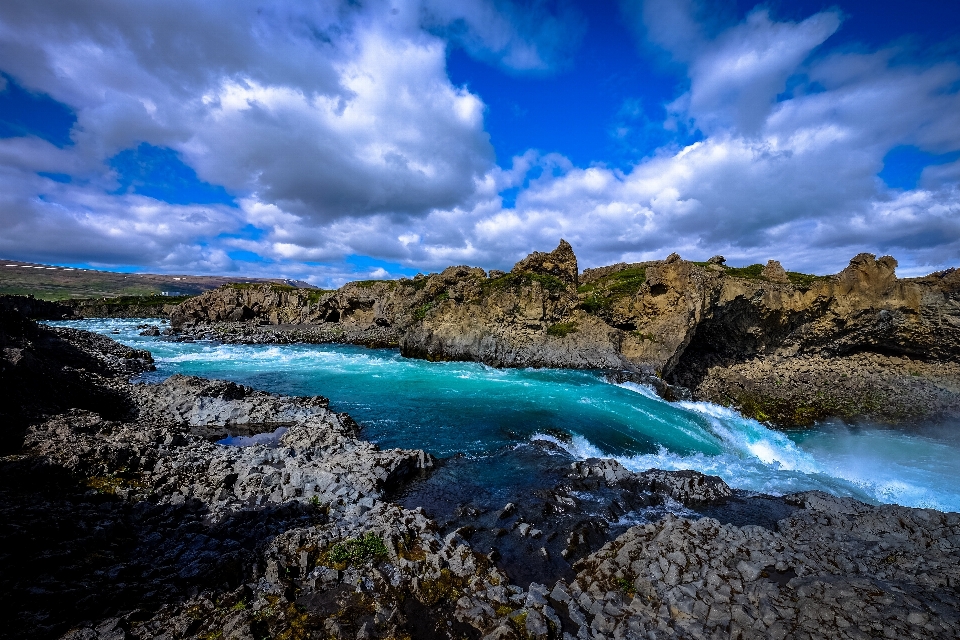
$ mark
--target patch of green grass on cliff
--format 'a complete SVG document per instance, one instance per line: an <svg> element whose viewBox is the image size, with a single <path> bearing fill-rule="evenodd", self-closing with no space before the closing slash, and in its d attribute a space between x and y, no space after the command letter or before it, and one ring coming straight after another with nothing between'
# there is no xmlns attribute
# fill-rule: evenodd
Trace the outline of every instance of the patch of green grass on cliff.
<svg viewBox="0 0 960 640"><path fill-rule="evenodd" d="M765 266L761 264L755 264L744 267L728 267L724 266L724 275L745 279L758 280L763 279L762 272ZM817 282L831 280L834 276L823 276L793 272L787 272L787 277L791 284L800 289L808 289Z"/></svg>
<svg viewBox="0 0 960 640"><path fill-rule="evenodd" d="M758 263L743 267L730 267L724 266L724 274L733 277L745 279L762 279L762 272L764 268L764 265Z"/></svg>
<svg viewBox="0 0 960 640"><path fill-rule="evenodd" d="M426 302L415 310L413 314L414 319L419 320L423 320L432 308L433 308L434 304L433 302Z"/></svg>
<svg viewBox="0 0 960 640"><path fill-rule="evenodd" d="M308 290L307 297L308 302L312 304L320 301L325 294L331 293L331 291L322 289L317 289L313 290Z"/></svg>
<svg viewBox="0 0 960 640"><path fill-rule="evenodd" d="M389 554L385 544L381 537L372 532L369 532L360 538L348 539L333 545L321 554L317 563L340 570L345 569L349 564L362 565L385 557Z"/></svg>
<svg viewBox="0 0 960 640"><path fill-rule="evenodd" d="M482 284L484 291L494 291L503 290L509 288L519 288L523 286L528 286L535 282L539 283L544 290L555 293L563 291L567 288L567 284L559 278L548 274L542 274L530 272L516 273L511 272L502 276L484 281Z"/></svg>
<svg viewBox="0 0 960 640"><path fill-rule="evenodd" d="M843 420L854 420L881 409L882 400L880 396L867 393L845 398L819 393L815 398L788 398L764 395L757 393L743 393L732 399L731 404L746 417L784 429L799 428L806 428L829 418L839 418Z"/></svg>
<svg viewBox="0 0 960 640"><path fill-rule="evenodd" d="M562 338L570 334L578 331L578 322L558 322L548 327L546 333L549 335Z"/></svg>
<svg viewBox="0 0 960 640"><path fill-rule="evenodd" d="M580 307L589 313L596 314L610 310L616 301L635 296L646 282L646 267L637 267L625 269L602 277L592 282L584 284L577 289L580 294L589 294L580 302Z"/></svg>
<svg viewBox="0 0 960 640"><path fill-rule="evenodd" d="M787 272L787 276L790 282L796 287L800 289L810 289L816 282L830 281L834 277L830 275L824 276L800 273L798 272Z"/></svg>

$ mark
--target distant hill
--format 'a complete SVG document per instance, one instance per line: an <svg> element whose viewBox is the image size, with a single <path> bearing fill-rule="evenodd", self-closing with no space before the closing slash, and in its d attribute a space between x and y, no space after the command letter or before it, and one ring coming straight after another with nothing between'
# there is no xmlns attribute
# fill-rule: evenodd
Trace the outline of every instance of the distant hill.
<svg viewBox="0 0 960 640"><path fill-rule="evenodd" d="M304 281L287 279L245 278L230 276L203 276L124 273L72 268L0 259L0 294L32 295L40 299L50 300L126 296L150 296L163 295L172 296L195 295L214 289L224 284L237 282L246 283L269 282L305 288L315 288Z"/></svg>

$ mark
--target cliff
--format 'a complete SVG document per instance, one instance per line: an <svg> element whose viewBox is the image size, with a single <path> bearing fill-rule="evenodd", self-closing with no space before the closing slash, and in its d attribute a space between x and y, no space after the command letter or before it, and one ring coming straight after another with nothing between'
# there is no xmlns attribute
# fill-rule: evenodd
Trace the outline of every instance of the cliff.
<svg viewBox="0 0 960 640"><path fill-rule="evenodd" d="M800 425L832 415L902 421L955 410L958 406L957 367L960 362L960 271L950 270L919 278L899 279L894 258L860 254L838 275L817 276L788 272L776 261L744 268L727 267L719 256L704 264L687 261L674 254L664 260L589 269L580 274L573 248L564 241L551 253L534 252L505 273L461 266L413 279L351 283L331 293L270 286L227 286L186 301L171 313L172 327L190 333L240 341L276 340L335 341L399 347L405 356L437 360L474 360L500 367L560 367L623 370L677 397L685 397L682 388L671 392L663 380L692 390L694 397L735 405L749 414L782 425ZM913 387L926 404L918 409L910 399L893 407L873 389ZM792 363L784 372L796 371L796 382L783 389L769 383L770 370L784 363ZM807 380L802 370L830 373L849 368L829 378L838 391L823 399L823 386Z"/></svg>

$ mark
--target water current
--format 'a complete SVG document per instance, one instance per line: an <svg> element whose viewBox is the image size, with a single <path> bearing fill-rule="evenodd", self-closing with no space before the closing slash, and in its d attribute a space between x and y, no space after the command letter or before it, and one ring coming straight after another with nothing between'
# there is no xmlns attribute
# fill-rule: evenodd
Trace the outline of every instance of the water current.
<svg viewBox="0 0 960 640"><path fill-rule="evenodd" d="M269 391L294 395L322 395L330 399L332 409L349 413L363 426L363 436L383 447L422 448L440 457L459 456L476 463L469 467L478 486L521 485L537 471L524 465L525 456L501 456L502 452L553 443L547 449L573 458L614 457L631 470L662 469L691 469L719 476L735 488L777 495L811 488L865 500L960 512L960 424L904 429L825 423L809 430L786 433L773 430L730 409L703 402L666 403L642 385L607 383L600 372L541 369L497 369L475 363L435 363L403 358L397 351L342 345L229 345L211 342L175 342L162 338L140 336L136 327L145 321L105 319L50 323L101 332L127 345L152 351L158 370L145 376L145 381L158 381L176 373L227 379Z"/></svg>

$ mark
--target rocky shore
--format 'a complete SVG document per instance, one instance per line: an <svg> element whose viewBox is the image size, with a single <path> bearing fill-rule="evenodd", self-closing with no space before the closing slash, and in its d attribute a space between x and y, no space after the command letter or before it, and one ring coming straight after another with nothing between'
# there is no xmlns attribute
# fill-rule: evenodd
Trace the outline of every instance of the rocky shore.
<svg viewBox="0 0 960 640"><path fill-rule="evenodd" d="M325 399L284 397L225 382L177 376L158 384L131 384L128 377L152 367L150 355L85 332L37 326L10 308L0 308L0 381L4 454L0 466L0 575L8 615L0 635L22 638L245 638L772 638L960 637L960 514L865 504L814 492L780 497L749 495L734 491L719 479L692 472L629 472L614 461L565 459L543 442L543 454L555 461L554 472L537 481L528 494L496 508L458 492L455 460L440 461L419 450L378 450L347 415L331 412ZM218 444L226 436L241 447Z"/></svg>
<svg viewBox="0 0 960 640"><path fill-rule="evenodd" d="M777 261L741 268L728 267L720 255L703 264L684 260L674 254L663 260L579 270L572 247L564 241L551 253L534 252L507 273L462 266L411 279L355 282L330 292L278 286L229 285L186 301L170 312L171 325L182 339L211 339L229 342L339 342L400 348L404 356L438 360L473 360L499 367L551 367L605 369L653 386L668 399L692 398L733 406L745 414L779 427L802 427L829 418L892 423L943 419L960 413L960 271L949 270L918 278L897 278L894 258L860 254L838 275L815 276L785 271Z"/></svg>

